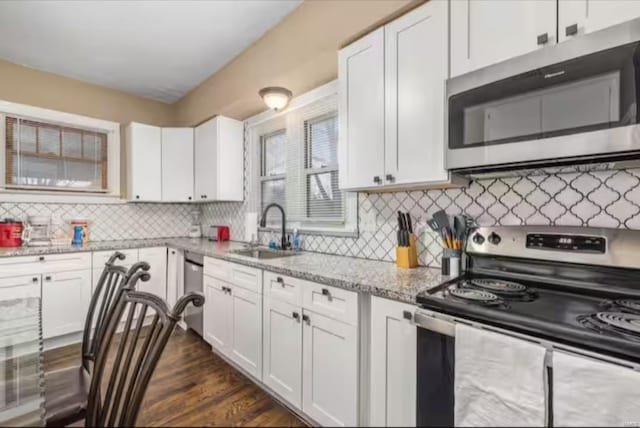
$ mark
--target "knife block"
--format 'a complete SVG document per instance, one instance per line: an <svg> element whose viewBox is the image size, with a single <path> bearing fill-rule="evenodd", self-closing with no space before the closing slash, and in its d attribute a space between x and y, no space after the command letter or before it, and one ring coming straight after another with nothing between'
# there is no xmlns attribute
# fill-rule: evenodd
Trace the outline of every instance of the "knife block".
<svg viewBox="0 0 640 428"><path fill-rule="evenodd" d="M396 247L396 266L403 268L414 268L418 266L417 249L416 242L416 238L414 234L409 234L409 247Z"/></svg>

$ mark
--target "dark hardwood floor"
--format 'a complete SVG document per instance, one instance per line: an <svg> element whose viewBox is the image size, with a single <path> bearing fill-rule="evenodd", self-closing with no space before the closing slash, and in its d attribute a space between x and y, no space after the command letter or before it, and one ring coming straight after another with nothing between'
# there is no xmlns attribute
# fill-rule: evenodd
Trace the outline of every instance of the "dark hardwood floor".
<svg viewBox="0 0 640 428"><path fill-rule="evenodd" d="M185 332L177 328L168 344L150 383L137 423L138 426L285 426L290 427L307 426L304 422L258 387L250 380L232 367L210 350L209 346L192 332ZM45 369L49 371L80 364L80 344L48 351L44 355Z"/></svg>

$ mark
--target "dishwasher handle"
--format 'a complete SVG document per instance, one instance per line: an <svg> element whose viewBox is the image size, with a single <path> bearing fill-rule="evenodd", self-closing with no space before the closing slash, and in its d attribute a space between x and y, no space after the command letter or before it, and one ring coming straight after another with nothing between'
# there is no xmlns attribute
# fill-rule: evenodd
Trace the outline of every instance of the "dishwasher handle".
<svg viewBox="0 0 640 428"><path fill-rule="evenodd" d="M455 338L455 323L451 321L438 318L430 314L417 310L413 313L413 321L417 327L421 328Z"/></svg>

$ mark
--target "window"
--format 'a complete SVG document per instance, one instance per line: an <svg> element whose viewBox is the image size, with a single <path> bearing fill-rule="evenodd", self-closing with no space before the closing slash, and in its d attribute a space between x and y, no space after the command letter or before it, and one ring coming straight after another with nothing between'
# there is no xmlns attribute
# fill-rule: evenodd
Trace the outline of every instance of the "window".
<svg viewBox="0 0 640 428"><path fill-rule="evenodd" d="M337 114L331 114L308 120L304 122L305 133L305 165L306 199L306 217L330 220L343 220L344 197L339 189L338 170L338 147Z"/></svg>
<svg viewBox="0 0 640 428"><path fill-rule="evenodd" d="M337 84L331 91L325 91L321 96L313 97L310 92L302 96L308 100L305 104L296 106L283 113L265 113L248 120L250 161L255 167L250 167L250 201L255 210L261 212L270 203L278 203L285 209L288 229L297 228L307 233L335 233L342 236L357 233L357 193L343 193L339 188L338 140L337 88ZM267 225L272 228L280 225L280 214L276 211L269 211Z"/></svg>
<svg viewBox="0 0 640 428"><path fill-rule="evenodd" d="M10 188L78 191L107 192L109 184L107 133L16 117L5 116L5 151L6 155L5 176L5 187Z"/></svg>
<svg viewBox="0 0 640 428"><path fill-rule="evenodd" d="M260 140L261 166L260 180L261 204L261 211L271 203L276 203L282 206L286 210L285 182L286 178L286 130L283 129L261 136ZM276 212L269 212L267 219L268 223L270 224L279 219L280 214Z"/></svg>

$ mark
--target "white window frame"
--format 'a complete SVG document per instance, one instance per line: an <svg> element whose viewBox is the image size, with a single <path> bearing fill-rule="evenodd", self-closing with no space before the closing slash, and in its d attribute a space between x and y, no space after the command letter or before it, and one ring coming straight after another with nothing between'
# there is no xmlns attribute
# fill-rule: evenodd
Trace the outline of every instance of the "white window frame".
<svg viewBox="0 0 640 428"><path fill-rule="evenodd" d="M338 168L309 169L306 165L304 129L299 126L293 130L286 116L299 113L294 121L303 127L305 121L318 119L323 116L329 116L337 113L337 103L338 81L334 81L294 98L290 103L287 109L279 112L267 111L252 117L246 120L248 156L247 172L249 176L248 185L248 198L249 210L261 214L261 184L262 178L261 137L286 128L288 144L292 141L300 145L299 149L302 154L299 159L303 182L306 186L307 175L319 172L329 172ZM358 213L357 204L357 193L344 191L344 219L338 221L334 219L308 218L305 213L304 219L299 216L292 218L287 217L287 228L290 232L295 228L303 233L312 234L329 234L339 236L356 236L358 232L357 217ZM329 97L335 97L336 101L334 109L305 114L306 108L312 107L315 103L319 104ZM268 225L264 230L277 230L276 226ZM306 211L306 190L303 194L305 211Z"/></svg>
<svg viewBox="0 0 640 428"><path fill-rule="evenodd" d="M120 199L120 127L119 123L22 104L5 101L0 101L0 196L4 202L63 202L123 203ZM5 179L6 163L6 143L5 138L6 116L14 116L44 122L93 130L107 134L107 155L108 161L107 184L107 192L82 192L61 190L21 189L10 189L6 187Z"/></svg>

